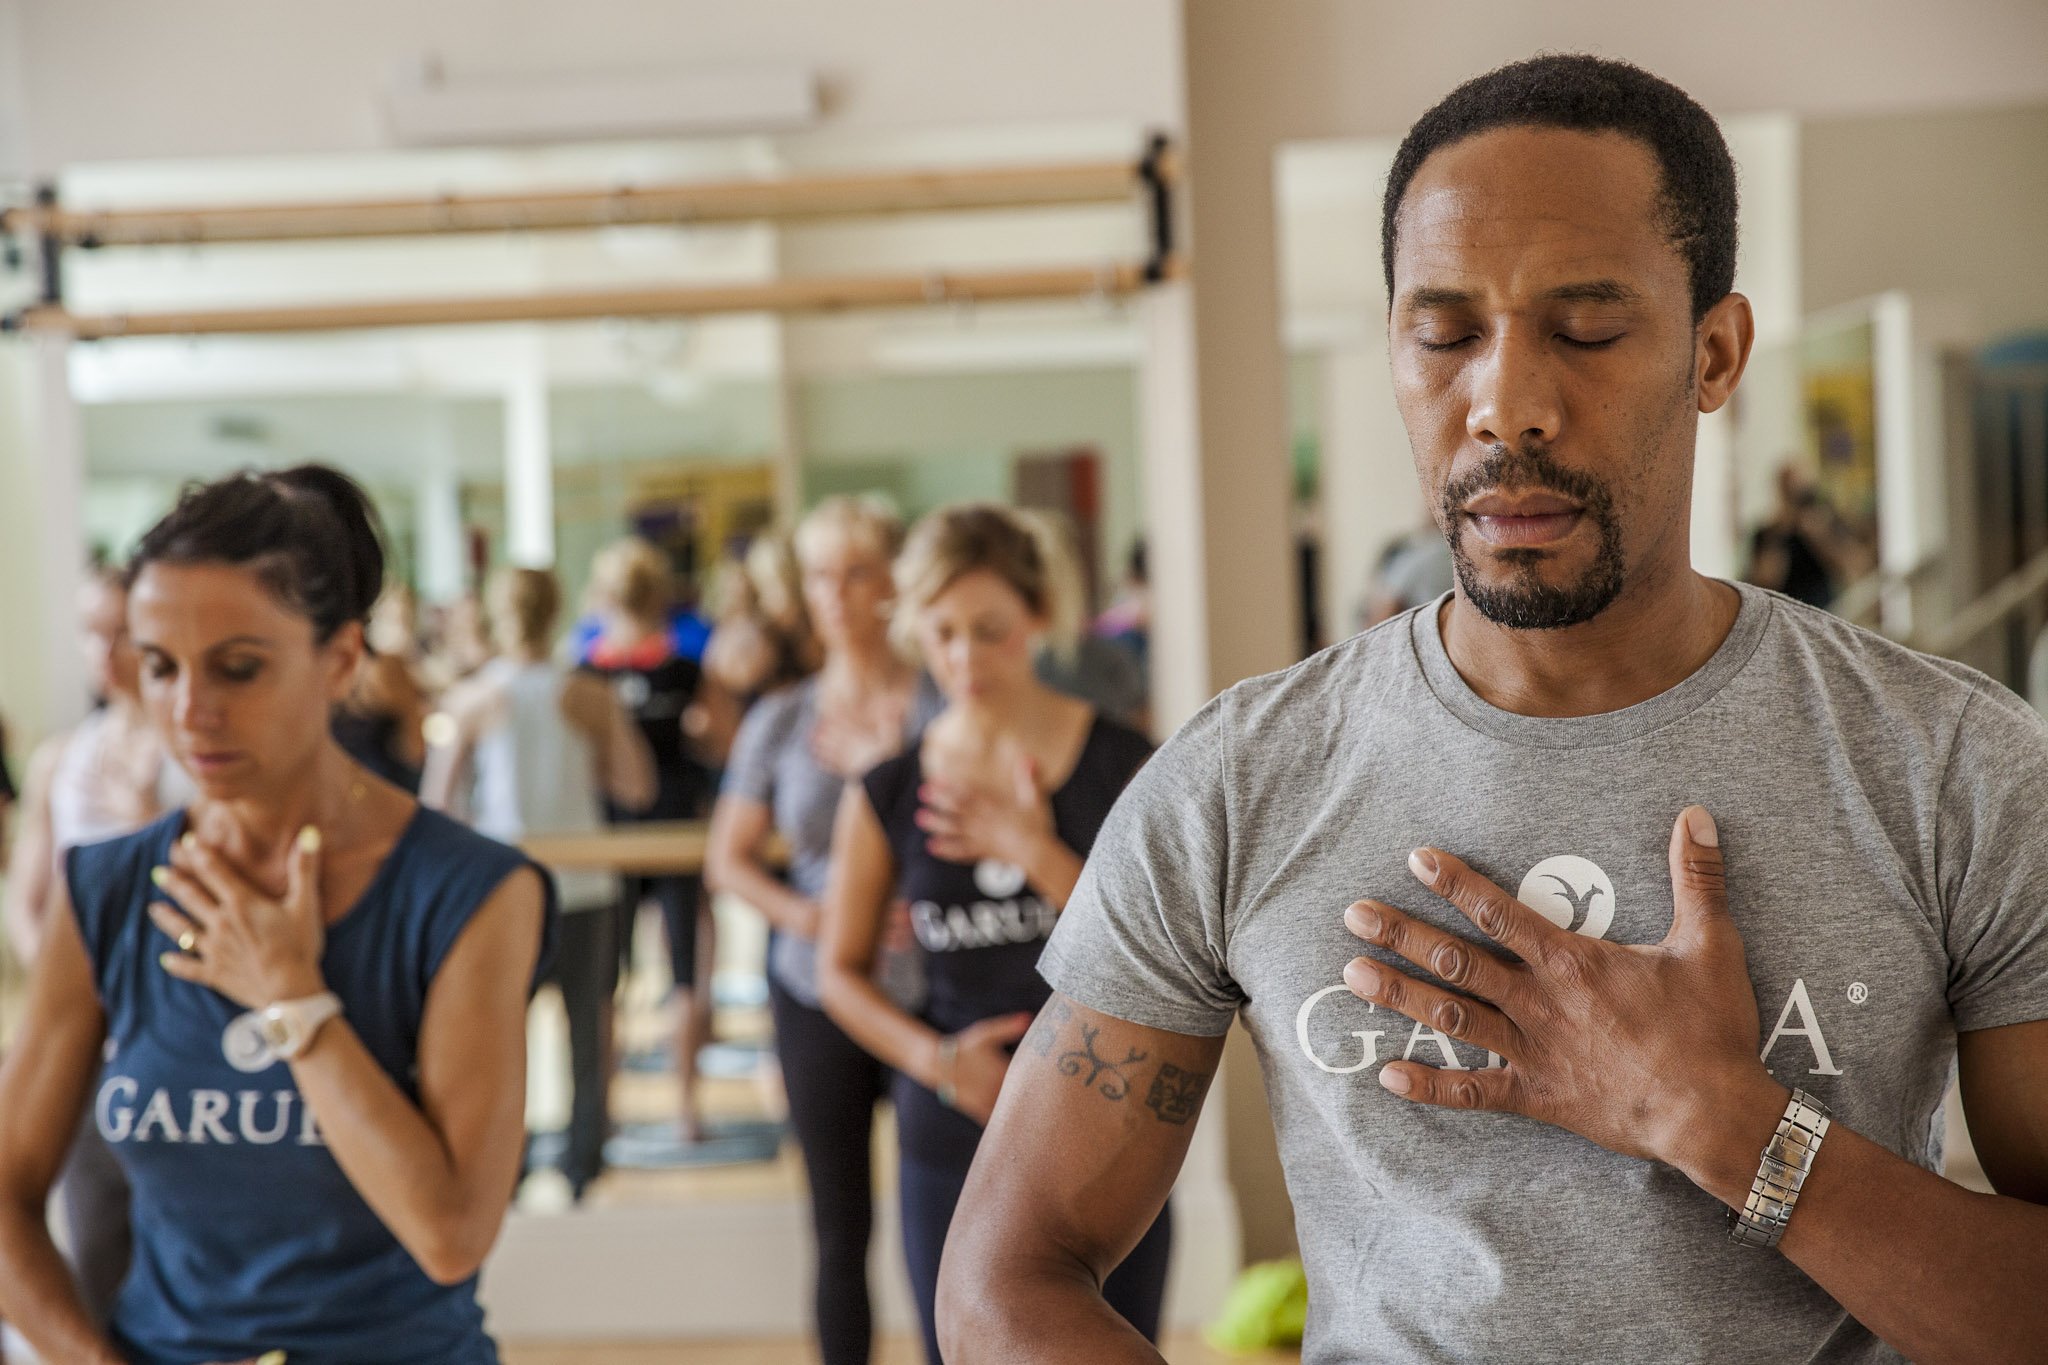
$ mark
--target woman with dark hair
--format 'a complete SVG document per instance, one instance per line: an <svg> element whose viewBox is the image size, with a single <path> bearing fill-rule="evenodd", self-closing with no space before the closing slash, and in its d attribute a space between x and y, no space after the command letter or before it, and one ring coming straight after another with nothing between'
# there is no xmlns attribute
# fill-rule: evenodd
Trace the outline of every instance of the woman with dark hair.
<svg viewBox="0 0 2048 1365"><path fill-rule="evenodd" d="M283 1353L294 1364L490 1365L498 1359L475 1298L475 1275L499 1230L522 1150L525 1006L550 933L552 893L544 875L516 853L428 810L350 761L329 735L329 708L347 693L363 655L363 622L382 584L383 558L373 512L359 487L335 471L314 466L195 485L142 541L130 566L130 615L145 710L199 790L196 801L133 834L70 852L19 1036L0 1074L0 1309L48 1359L130 1365L196 1365ZM134 1263L103 1333L76 1297L43 1220L43 1202L78 1117L87 1107L133 1187Z"/></svg>
<svg viewBox="0 0 2048 1365"><path fill-rule="evenodd" d="M1039 681L1033 659L1047 640L1071 639L1080 626L1080 588L1047 522L991 503L941 507L918 523L897 563L895 625L904 643L915 642L947 702L916 743L847 786L836 816L818 978L825 1010L852 1038L893 1069L904 1249L930 1363L940 1362L935 1323L935 1289L950 1222L1015 1048L1051 991L1036 971L1039 952L1078 880L1085 857L1117 796L1150 755L1150 745L1137 733ZM1139 1332L1157 1339L1170 1246L1170 1216L1164 1212L1103 1287L1108 1300ZM926 1002L915 1014L893 1001L873 977L892 904L906 899L927 982Z"/></svg>
<svg viewBox="0 0 2048 1365"><path fill-rule="evenodd" d="M608 814L615 823L698 819L704 811L711 783L686 742L685 717L698 698L704 674L698 664L677 652L670 628L671 572L661 552L644 540L629 538L605 547L594 560L589 591L602 625L584 666L606 682L637 724L653 756L657 778L654 802L637 809L610 804ZM669 944L677 1014L674 1049L679 1098L678 1131L686 1143L703 1137L698 1080L698 1056L710 1039L712 1024L711 974L715 953L715 926L704 897L701 875L652 875L625 878L621 947L630 951L633 922L640 904L652 898L660 908Z"/></svg>

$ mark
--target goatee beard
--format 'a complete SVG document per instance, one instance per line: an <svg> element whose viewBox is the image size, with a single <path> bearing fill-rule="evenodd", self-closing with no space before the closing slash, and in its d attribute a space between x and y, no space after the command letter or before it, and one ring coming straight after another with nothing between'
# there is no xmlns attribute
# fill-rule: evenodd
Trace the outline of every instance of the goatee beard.
<svg viewBox="0 0 2048 1365"><path fill-rule="evenodd" d="M1445 487L1441 504L1442 520L1462 595L1489 621L1512 630L1548 630L1575 626L1595 618L1620 596L1627 577L1613 497L1605 485L1585 474L1558 466L1541 447L1525 446L1515 451L1502 444L1494 446L1485 462ZM1543 582L1540 572L1547 551L1512 547L1494 551L1494 558L1514 570L1508 583L1487 583L1465 548L1465 504L1484 493L1498 488L1543 489L1577 501L1599 532L1599 546L1592 563L1575 581L1560 585Z"/></svg>

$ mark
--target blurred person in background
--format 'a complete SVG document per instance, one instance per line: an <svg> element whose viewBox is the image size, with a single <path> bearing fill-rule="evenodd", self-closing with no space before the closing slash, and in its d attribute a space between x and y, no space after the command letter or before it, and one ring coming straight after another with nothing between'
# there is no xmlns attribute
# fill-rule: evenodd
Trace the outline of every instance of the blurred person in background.
<svg viewBox="0 0 2048 1365"><path fill-rule="evenodd" d="M719 568L714 584L714 620L702 658L707 683L698 706L686 716L686 729L711 766L722 767L744 714L762 695L813 674L821 661L821 648L806 611L800 570L789 540L766 531L753 537L742 554L728 557Z"/></svg>
<svg viewBox="0 0 2048 1365"><path fill-rule="evenodd" d="M549 571L509 567L498 570L486 586L487 618L499 655L449 692L435 725L420 794L423 805L456 813L489 837L514 847L530 834L590 834L603 829L605 803L629 812L646 808L657 795L654 761L638 728L601 679L550 658L561 605L560 585ZM613 997L619 974L619 878L597 870L556 870L555 878L562 915L558 948L547 978L561 993L570 1033L572 1110L560 1168L577 1202L603 1169L603 1147L609 1131L608 1089L612 1043Z"/></svg>
<svg viewBox="0 0 2048 1365"><path fill-rule="evenodd" d="M337 707L331 724L334 736L343 749L372 772L407 791L418 791L426 746L422 725L432 706L416 672L417 640L413 625L414 599L410 589L396 584L379 599L366 630L367 653L348 697Z"/></svg>
<svg viewBox="0 0 2048 1365"><path fill-rule="evenodd" d="M1149 639L1151 622L1151 604L1147 542L1141 537L1132 542L1123 575L1112 601L1096 618L1090 633L1115 643L1130 654L1138 666L1141 682L1149 699L1150 673Z"/></svg>
<svg viewBox="0 0 2048 1365"><path fill-rule="evenodd" d="M363 626L382 583L383 553L372 507L359 486L330 468L309 466L194 485L141 541L130 567L129 623L140 659L142 708L198 788L194 802L129 835L71 850L53 899L18 1046L0 1069L0 1307L44 1358L95 1365L187 1365L281 1353L302 1364L495 1365L474 1283L502 1223L521 1155L526 1005L552 929L548 878L514 852L426 809L354 762L331 740L330 709L346 695L364 653ZM89 1110L133 1188L134 1261L104 1332L76 1292L51 1239L43 1204L80 1114Z"/></svg>
<svg viewBox="0 0 2048 1365"><path fill-rule="evenodd" d="M1371 580L1358 626L1366 630L1401 613L1437 599L1452 590L1454 578L1453 555L1441 529L1431 520L1389 543L1382 553Z"/></svg>
<svg viewBox="0 0 2048 1365"><path fill-rule="evenodd" d="M890 645L889 618L895 599L891 565L904 537L900 520L877 500L837 496L821 504L800 523L794 538L805 603L824 653L821 671L764 696L748 711L730 755L712 820L707 880L758 909L770 921L769 997L791 1123L805 1163L816 1252L813 1299L815 1333L825 1365L867 1365L873 1333L868 1271L873 1195L871 1134L876 1104L887 1095L890 1073L822 1010L818 982L818 945L834 818L846 785L906 747L942 703L933 684ZM899 1008L913 1008L922 994L915 960L905 942L880 953L880 988ZM771 833L788 843L787 874L779 874L763 857Z"/></svg>
<svg viewBox="0 0 2048 1365"><path fill-rule="evenodd" d="M0 717L0 866L7 861L12 823L13 809L19 795L14 779L8 741L8 732L4 717Z"/></svg>
<svg viewBox="0 0 2048 1365"><path fill-rule="evenodd" d="M634 810L607 802L607 816L613 823L702 819L708 805L708 771L689 750L684 716L699 701L703 674L699 666L677 652L670 627L671 573L662 552L638 537L617 541L600 552L591 566L590 595L601 625L584 667L607 682L644 737L656 771L656 794L652 803ZM630 953L636 908L649 899L657 902L667 935L675 992L674 1062L679 1091L678 1118L681 1140L694 1143L703 1137L697 1082L699 1053L710 1037L712 1005L710 986L716 940L699 875L668 874L625 878L621 952Z"/></svg>
<svg viewBox="0 0 2048 1365"><path fill-rule="evenodd" d="M139 662L128 627L128 593L118 571L101 568L81 587L78 602L86 679L99 704L76 728L46 740L32 755L20 834L7 868L4 907L10 945L24 969L34 969L54 912L61 903L64 859L71 848L129 834L190 801L192 785L149 722L139 695ZM89 1119L80 1124L53 1189L66 1234L66 1257L82 1299L96 1324L106 1322L130 1260L129 1189L119 1165Z"/></svg>
<svg viewBox="0 0 2048 1365"><path fill-rule="evenodd" d="M1783 593L1808 605L1827 608L1844 587L1875 568L1875 556L1856 537L1805 471L1790 459L1780 466L1777 476L1778 503L1772 517L1753 533L1748 582Z"/></svg>
<svg viewBox="0 0 2048 1365"><path fill-rule="evenodd" d="M430 696L438 695L472 673L491 657L482 603L476 591L466 590L457 597L432 609L429 614L430 630L421 652L420 673L423 686Z"/></svg>
<svg viewBox="0 0 2048 1365"><path fill-rule="evenodd" d="M940 1361L933 1310L940 1262L956 1204L1018 1041L1049 994L1036 963L1108 810L1151 752L1144 737L1038 680L1033 662L1044 637L1075 631L1081 611L1045 522L992 504L959 504L932 512L913 530L896 567L898 639L915 644L947 702L916 745L879 765L842 795L832 843L820 968L821 999L835 1022L893 1070L904 1249L929 1361ZM1162 1213L1103 1286L1108 1299L1138 1332L1156 1339L1170 1246L1170 1215ZM927 987L925 1005L914 1014L889 997L874 978L893 903L908 900ZM1093 1080L1112 1088L1129 1081L1113 1066L1094 1071Z"/></svg>
<svg viewBox="0 0 2048 1365"><path fill-rule="evenodd" d="M1047 632L1037 655L1037 675L1047 686L1087 702L1120 723L1144 733L1149 722L1149 699L1144 669L1127 648L1092 631L1072 630L1058 634ZM1087 586L1073 523L1066 515L1041 509L1012 509L1013 515L1033 525L1036 540L1046 548L1048 573L1057 583L1060 600L1085 601Z"/></svg>

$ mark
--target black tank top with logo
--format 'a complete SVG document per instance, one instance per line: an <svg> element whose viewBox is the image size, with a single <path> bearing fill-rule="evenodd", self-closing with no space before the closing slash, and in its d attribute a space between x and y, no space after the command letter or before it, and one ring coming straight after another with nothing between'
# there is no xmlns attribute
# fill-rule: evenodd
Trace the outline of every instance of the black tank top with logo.
<svg viewBox="0 0 2048 1365"><path fill-rule="evenodd" d="M991 860L972 865L942 860L926 850L926 834L916 823L923 772L917 745L869 772L862 782L897 863L896 894L908 901L928 987L922 1019L943 1033L954 1033L977 1021L1016 1012L1035 1013L1050 996L1050 988L1038 974L1037 960L1058 916L1054 908L1026 882L1021 869ZM1097 713L1072 774L1050 797L1055 831L1062 842L1085 858L1116 799L1152 751L1142 735ZM930 1128L966 1129L934 1144L949 1149L964 1144L969 1158L979 1128L951 1110L936 1110L936 1101L921 1089L907 1105L899 1083L898 1108L906 1149L915 1153L923 1138L939 1138Z"/></svg>

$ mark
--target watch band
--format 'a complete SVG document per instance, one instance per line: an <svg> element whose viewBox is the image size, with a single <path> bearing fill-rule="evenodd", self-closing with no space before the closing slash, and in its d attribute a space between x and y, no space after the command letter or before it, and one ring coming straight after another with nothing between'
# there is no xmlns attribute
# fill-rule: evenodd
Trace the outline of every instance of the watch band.
<svg viewBox="0 0 2048 1365"><path fill-rule="evenodd" d="M287 1061L293 1060L304 1053L326 1023L343 1013L342 1001L332 992L323 992L312 996L273 1003L261 1012L266 1039L278 1057Z"/></svg>
<svg viewBox="0 0 2048 1365"><path fill-rule="evenodd" d="M1774 1248L1781 1238L1831 1122L1825 1107L1805 1091L1795 1088L1774 1134L1761 1153L1760 1165L1743 1208L1729 1210L1731 1239L1739 1244L1766 1249Z"/></svg>

